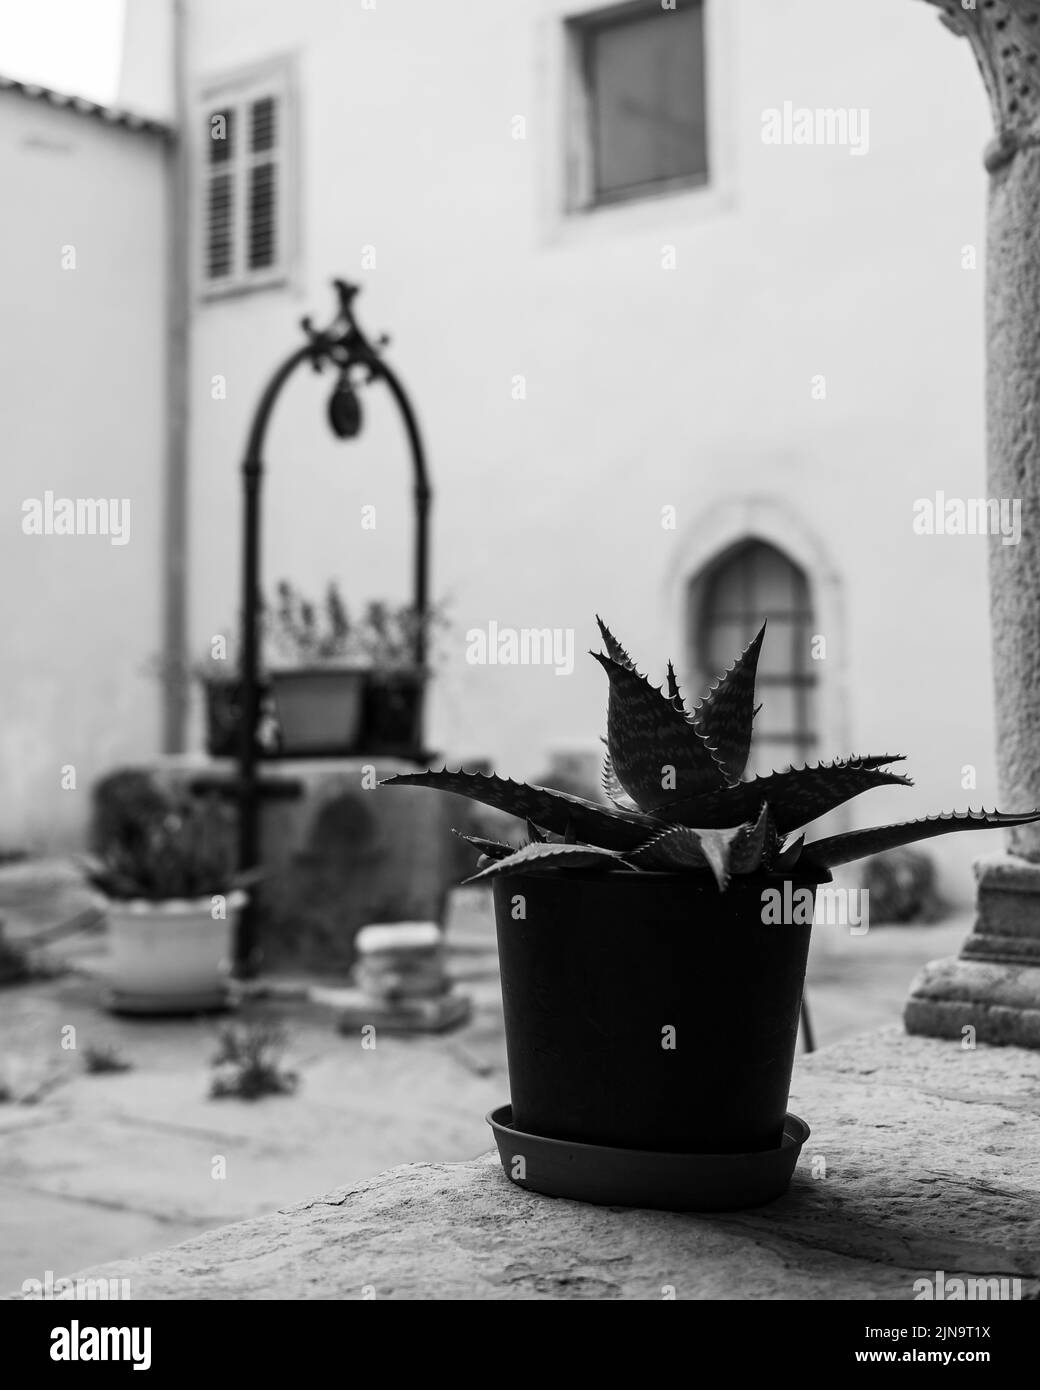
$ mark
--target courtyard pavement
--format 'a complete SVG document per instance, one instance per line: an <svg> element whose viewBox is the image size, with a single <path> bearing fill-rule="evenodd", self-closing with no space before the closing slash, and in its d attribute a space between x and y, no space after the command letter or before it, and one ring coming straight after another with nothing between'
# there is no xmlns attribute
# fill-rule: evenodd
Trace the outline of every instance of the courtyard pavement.
<svg viewBox="0 0 1040 1390"><path fill-rule="evenodd" d="M490 895L472 888L455 892L448 927L451 973L475 1003L472 1022L448 1036L378 1037L375 1049L336 1031L332 1012L298 1002L253 1002L237 1017L282 1019L290 1037L285 1063L300 1076L297 1093L253 1102L207 1098L220 1020L135 1020L112 1017L98 1008L98 984L81 970L104 946L98 935L54 947L78 972L0 990L0 1082L13 1098L0 1106L0 1291L16 1291L24 1281L143 1253L227 1223L258 1215L406 1162L473 1158L492 1143L483 1115L508 1098ZM931 927L875 927L861 937L833 925L815 931L807 995L818 1047L899 1020L912 976L926 960L956 952L972 925L965 912ZM126 1073L88 1074L82 1061L86 1048L112 1046L133 1066ZM34 924L8 900L0 904L10 937Z"/></svg>

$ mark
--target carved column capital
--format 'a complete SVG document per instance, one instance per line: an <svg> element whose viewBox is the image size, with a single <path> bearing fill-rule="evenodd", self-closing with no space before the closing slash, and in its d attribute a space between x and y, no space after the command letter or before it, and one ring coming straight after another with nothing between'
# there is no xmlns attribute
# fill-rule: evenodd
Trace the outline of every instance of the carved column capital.
<svg viewBox="0 0 1040 1390"><path fill-rule="evenodd" d="M1010 162L1021 148L1040 145L1040 0L926 0L940 9L942 22L955 33L969 39L990 99L996 133L985 154L986 167L991 173Z"/></svg>

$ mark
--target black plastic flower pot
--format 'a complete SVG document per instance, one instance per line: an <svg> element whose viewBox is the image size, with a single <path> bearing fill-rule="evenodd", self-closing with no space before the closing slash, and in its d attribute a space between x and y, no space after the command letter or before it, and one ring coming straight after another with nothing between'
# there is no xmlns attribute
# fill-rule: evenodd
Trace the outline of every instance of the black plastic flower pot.
<svg viewBox="0 0 1040 1390"><path fill-rule="evenodd" d="M211 757L236 757L239 750L239 733L243 711L243 684L237 680L208 679L204 683L206 722L206 750ZM270 697L270 684L260 683L260 699L262 712ZM257 745L259 753L263 753L258 730Z"/></svg>
<svg viewBox="0 0 1040 1390"><path fill-rule="evenodd" d="M370 671L367 676L363 702L362 747L367 752L389 754L414 755L422 746L422 716L427 673L417 670L396 671Z"/></svg>
<svg viewBox="0 0 1040 1390"><path fill-rule="evenodd" d="M626 872L602 874L568 871L511 874L494 880L494 891L513 1126L526 1134L622 1149L685 1154L748 1154L782 1146L816 887L831 877L825 870L806 876L733 878L725 894L701 876Z"/></svg>

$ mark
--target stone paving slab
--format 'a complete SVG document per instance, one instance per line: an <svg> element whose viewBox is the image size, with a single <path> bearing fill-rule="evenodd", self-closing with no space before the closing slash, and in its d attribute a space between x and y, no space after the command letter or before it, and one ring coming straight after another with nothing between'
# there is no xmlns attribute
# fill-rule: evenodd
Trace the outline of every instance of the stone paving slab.
<svg viewBox="0 0 1040 1390"><path fill-rule="evenodd" d="M83 1277L130 1278L132 1297L144 1299L349 1299L370 1296L403 1299L659 1299L670 1295L682 1299L913 1299L918 1278L1020 1278L1023 1298L1040 1297L1040 1054L1008 1048L965 1049L950 1041L906 1037L896 1028L846 1041L800 1062L791 1106L814 1128L787 1196L756 1211L700 1216L587 1206L526 1192L507 1182L493 1154L464 1163L411 1163L270 1215L210 1233L160 1252L83 1271ZM825 1175L814 1176L813 1156L825 1158Z"/></svg>

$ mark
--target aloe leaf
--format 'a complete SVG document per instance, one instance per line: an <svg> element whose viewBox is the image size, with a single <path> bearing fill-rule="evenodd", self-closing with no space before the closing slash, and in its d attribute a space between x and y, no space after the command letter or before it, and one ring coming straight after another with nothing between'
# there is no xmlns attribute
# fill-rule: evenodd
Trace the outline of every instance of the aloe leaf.
<svg viewBox="0 0 1040 1390"><path fill-rule="evenodd" d="M816 819L864 791L883 785L912 785L910 778L883 770L882 765L901 760L902 755L873 755L866 758L834 761L770 774L692 797L657 809L656 818L670 823L713 828L738 825L756 819L764 802L769 802L778 835L785 835Z"/></svg>
<svg viewBox="0 0 1040 1390"><path fill-rule="evenodd" d="M1040 809L1021 813L1004 813L969 810L962 812L946 812L903 822L838 834L804 845L803 862L829 868L905 845L952 832L1012 827L1040 820Z"/></svg>
<svg viewBox="0 0 1040 1390"><path fill-rule="evenodd" d="M635 670L635 665L628 653L621 645L597 614L596 621L599 628L610 659L629 670Z"/></svg>
<svg viewBox="0 0 1040 1390"><path fill-rule="evenodd" d="M577 868L595 867L604 869L628 867L625 860L616 852L583 844L535 843L513 853L508 858L500 859L463 881L470 884L528 867Z"/></svg>
<svg viewBox="0 0 1040 1390"><path fill-rule="evenodd" d="M771 867L775 872L783 872L792 868L799 863L803 850L805 837L803 833L785 844L776 857Z"/></svg>
<svg viewBox="0 0 1040 1390"><path fill-rule="evenodd" d="M699 829L683 826L676 826L659 832L637 850L626 854L626 860L634 867L667 871L685 871L710 869L721 891L725 891L731 872L730 857L731 847L745 831L746 827L736 827L727 830Z"/></svg>
<svg viewBox="0 0 1040 1390"><path fill-rule="evenodd" d="M694 827L674 826L659 830L637 849L628 853L628 861L634 866L645 869L707 869L709 865L701 845L699 832Z"/></svg>
<svg viewBox="0 0 1040 1390"><path fill-rule="evenodd" d="M609 754L606 754L604 761L601 779L603 790L608 799L620 810L638 812L639 809L624 790L617 778Z"/></svg>
<svg viewBox="0 0 1040 1390"><path fill-rule="evenodd" d="M381 785L406 785L427 787L464 796L534 823L544 829L561 835L572 834L591 844L619 850L634 848L655 828L655 822L639 812L628 812L599 805L568 794L479 773L451 772L444 770L399 774L384 780Z"/></svg>
<svg viewBox="0 0 1040 1390"><path fill-rule="evenodd" d="M694 709L692 718L714 748L729 780L736 781L744 774L750 751L754 713L754 698L757 667L766 628L764 624L730 669L720 677Z"/></svg>
<svg viewBox="0 0 1040 1390"><path fill-rule="evenodd" d="M529 819L526 822L530 842L535 843L545 843L548 839L548 835L537 826Z"/></svg>
<svg viewBox="0 0 1040 1390"><path fill-rule="evenodd" d="M483 855L491 859L501 859L515 852L515 846L462 832L457 830L453 830L454 834L474 847Z"/></svg>
<svg viewBox="0 0 1040 1390"><path fill-rule="evenodd" d="M608 748L613 768L622 787L643 810L670 803L725 784L725 776L706 739L691 721L639 672L598 653L592 653L606 671L610 687L607 723ZM663 785L668 769L674 769L674 789Z"/></svg>
<svg viewBox="0 0 1040 1390"><path fill-rule="evenodd" d="M673 665L670 659L667 664L667 676L668 696L670 700L681 708L683 707L683 701Z"/></svg>
<svg viewBox="0 0 1040 1390"><path fill-rule="evenodd" d="M730 854L731 869L734 874L750 874L762 867L767 851L774 849L777 837L768 803L763 804L755 824L739 827L740 833L734 840Z"/></svg>

